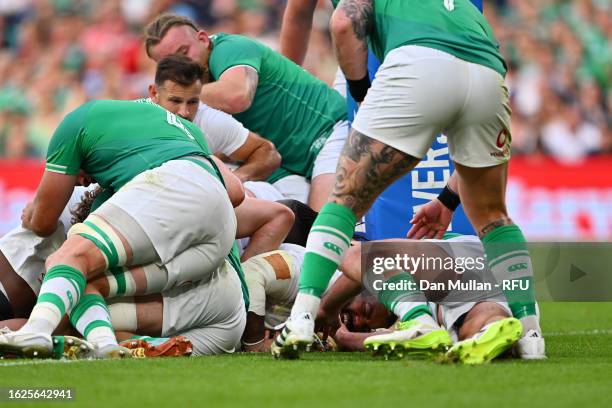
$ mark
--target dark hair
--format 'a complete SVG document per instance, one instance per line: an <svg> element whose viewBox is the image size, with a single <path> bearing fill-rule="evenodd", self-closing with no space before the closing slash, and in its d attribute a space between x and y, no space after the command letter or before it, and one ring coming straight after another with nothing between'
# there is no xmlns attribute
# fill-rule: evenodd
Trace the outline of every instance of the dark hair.
<svg viewBox="0 0 612 408"><path fill-rule="evenodd" d="M143 38L146 52L149 57L152 58L150 52L151 48L160 43L163 38L172 27L179 26L187 26L192 28L196 31L200 31L195 23L188 18L182 16L171 14L162 14L144 28Z"/></svg>
<svg viewBox="0 0 612 408"><path fill-rule="evenodd" d="M200 64L181 54L175 54L164 57L157 65L155 77L155 84L158 86L162 86L167 79L182 86L189 86L193 84L197 81L204 81L204 69Z"/></svg>
<svg viewBox="0 0 612 408"><path fill-rule="evenodd" d="M100 194L105 190L98 186L94 190L86 191L84 193L76 207L71 210L70 211L72 217L70 222L73 224L82 223L88 216L90 212L93 203L99 194Z"/></svg>

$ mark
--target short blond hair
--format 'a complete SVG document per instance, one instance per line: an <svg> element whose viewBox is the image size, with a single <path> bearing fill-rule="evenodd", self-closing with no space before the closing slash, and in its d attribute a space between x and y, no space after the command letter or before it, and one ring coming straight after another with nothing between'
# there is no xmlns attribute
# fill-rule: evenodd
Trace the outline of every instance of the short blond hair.
<svg viewBox="0 0 612 408"><path fill-rule="evenodd" d="M183 16L172 14L162 14L144 28L143 38L146 52L149 57L152 58L150 51L152 47L153 47L160 43L165 35L172 27L179 26L187 26L192 28L196 31L200 30L192 20Z"/></svg>

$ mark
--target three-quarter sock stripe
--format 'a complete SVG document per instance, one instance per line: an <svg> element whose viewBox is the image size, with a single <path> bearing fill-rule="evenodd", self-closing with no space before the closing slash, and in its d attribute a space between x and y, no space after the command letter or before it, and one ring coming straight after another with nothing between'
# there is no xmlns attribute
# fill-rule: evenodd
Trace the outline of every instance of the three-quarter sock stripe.
<svg viewBox="0 0 612 408"><path fill-rule="evenodd" d="M344 234L340 231L334 228L323 226L316 226L312 227L311 232L318 232L327 233L335 236L342 240L348 246L350 246L350 239Z"/></svg>
<svg viewBox="0 0 612 408"><path fill-rule="evenodd" d="M37 305L43 303L50 303L58 308L60 313L60 316L64 316L66 311L64 302L61 297L53 293L44 293L39 296L37 301Z"/></svg>
<svg viewBox="0 0 612 408"><path fill-rule="evenodd" d="M100 228L93 223L85 220L84 224L90 227L102 237L106 243L107 247L110 252L111 256L109 259L109 266L112 267L117 265L119 260L118 253L113 242L109 236Z"/></svg>

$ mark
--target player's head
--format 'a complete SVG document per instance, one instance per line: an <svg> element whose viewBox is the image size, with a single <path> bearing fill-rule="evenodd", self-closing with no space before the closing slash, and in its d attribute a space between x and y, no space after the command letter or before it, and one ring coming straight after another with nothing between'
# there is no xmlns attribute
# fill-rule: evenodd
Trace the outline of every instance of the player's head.
<svg viewBox="0 0 612 408"><path fill-rule="evenodd" d="M350 332L369 332L381 328L389 328L397 318L391 313L368 292L364 291L354 298L348 305L343 308L341 313L342 321L347 327Z"/></svg>
<svg viewBox="0 0 612 408"><path fill-rule="evenodd" d="M194 61L180 54L175 54L162 58L158 63L155 76L155 83L149 86L149 94L152 101L173 113L189 121L193 121L197 113L203 81L204 71L201 65Z"/></svg>
<svg viewBox="0 0 612 408"><path fill-rule="evenodd" d="M187 18L182 16L170 14L163 14L150 23L144 30L144 39L145 49L149 57L158 62L165 56L173 54L182 54L201 64L205 67L208 66L208 59L211 46L211 42L208 33L198 27L194 22Z"/></svg>

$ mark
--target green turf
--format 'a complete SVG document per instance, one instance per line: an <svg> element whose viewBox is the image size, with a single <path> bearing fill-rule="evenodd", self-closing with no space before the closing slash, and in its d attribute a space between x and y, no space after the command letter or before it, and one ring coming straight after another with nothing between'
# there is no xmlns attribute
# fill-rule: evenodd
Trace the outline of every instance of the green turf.
<svg viewBox="0 0 612 408"><path fill-rule="evenodd" d="M90 361L70 363L46 363L15 366L0 366L0 386L30 387L35 386L73 387L76 402L68 406L112 407L117 406L181 406L304 407L461 407L577 407L612 406L612 303L582 303L578 304L542 304L549 360L532 362L512 360L497 361L485 366L440 365L430 361L394 361L374 360L369 355L357 353L311 353L296 361L274 361L269 355L240 355L179 359L162 359L119 361ZM40 407L41 403L29 404Z"/></svg>

